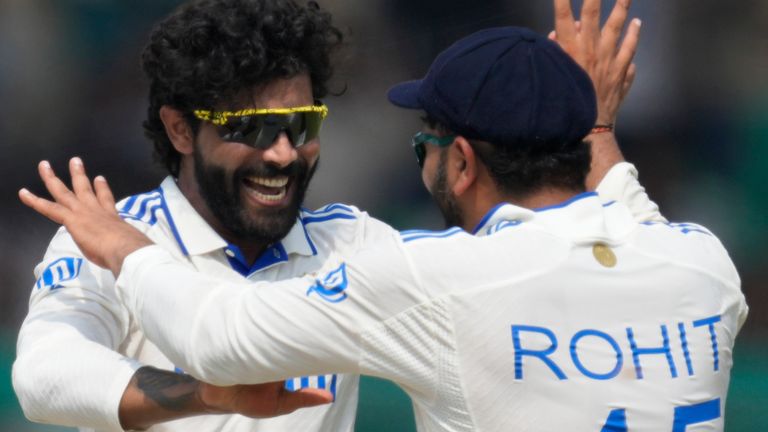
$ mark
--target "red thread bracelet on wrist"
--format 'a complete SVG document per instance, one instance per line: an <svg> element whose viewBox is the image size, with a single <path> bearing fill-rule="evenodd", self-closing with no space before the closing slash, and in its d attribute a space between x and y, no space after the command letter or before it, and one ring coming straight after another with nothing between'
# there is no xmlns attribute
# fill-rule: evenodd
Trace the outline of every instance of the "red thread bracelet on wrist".
<svg viewBox="0 0 768 432"><path fill-rule="evenodd" d="M603 125L597 124L599 125L595 125L590 131L590 134L595 134L608 132L612 132L614 128L614 124L607 124Z"/></svg>

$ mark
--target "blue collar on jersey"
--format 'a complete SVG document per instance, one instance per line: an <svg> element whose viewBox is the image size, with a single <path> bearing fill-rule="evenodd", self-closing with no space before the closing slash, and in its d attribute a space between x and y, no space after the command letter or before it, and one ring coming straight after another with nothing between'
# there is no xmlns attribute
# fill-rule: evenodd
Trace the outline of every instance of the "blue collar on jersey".
<svg viewBox="0 0 768 432"><path fill-rule="evenodd" d="M484 235L497 231L492 228L499 223L504 223L505 227L521 223L532 219L536 213L541 213L553 210L562 209L568 207L577 202L591 198L598 198L597 192L585 192L576 195L560 203L531 210L508 203L501 203L493 207L481 220L471 233L474 235Z"/></svg>
<svg viewBox="0 0 768 432"><path fill-rule="evenodd" d="M167 177L160 186L163 197L163 204L166 209L167 223L184 255L202 255L219 250L227 251L231 246L215 232L195 210L181 192L172 177ZM278 243L267 249L253 266L248 266L250 273L282 261L286 261L291 254L297 254L307 256L317 255L317 250L309 234L301 220L297 220L290 232ZM226 256L231 259L242 255L239 250L232 252ZM255 270L257 263L264 264Z"/></svg>

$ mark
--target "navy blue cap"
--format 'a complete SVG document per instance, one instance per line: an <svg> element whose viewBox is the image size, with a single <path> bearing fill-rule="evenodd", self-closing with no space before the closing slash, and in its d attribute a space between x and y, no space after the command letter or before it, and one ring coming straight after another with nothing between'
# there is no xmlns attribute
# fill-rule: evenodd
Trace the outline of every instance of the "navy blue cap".
<svg viewBox="0 0 768 432"><path fill-rule="evenodd" d="M502 27L482 30L458 41L439 55L432 64L425 78L399 84L389 90L388 97L393 104L405 108L422 110L452 131L469 139L477 139L500 145L530 144L564 142L583 139L594 126L597 114L595 90L587 73L554 42L528 29L516 27Z"/></svg>

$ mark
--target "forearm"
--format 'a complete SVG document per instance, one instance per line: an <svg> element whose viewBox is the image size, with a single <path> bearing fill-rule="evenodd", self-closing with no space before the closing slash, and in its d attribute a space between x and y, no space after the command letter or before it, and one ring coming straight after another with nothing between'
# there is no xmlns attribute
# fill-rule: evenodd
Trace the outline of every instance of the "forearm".
<svg viewBox="0 0 768 432"><path fill-rule="evenodd" d="M124 429L137 430L143 430L157 423L163 422L196 415L210 414L198 396L199 381L188 375L162 370L147 366L137 370L127 387L120 402L119 411L120 423Z"/></svg>
<svg viewBox="0 0 768 432"><path fill-rule="evenodd" d="M118 417L118 409L120 398L130 378L140 366L138 362L124 357L111 349L95 342L86 340L73 329L53 330L43 337L35 337L26 329L20 340L18 354L13 370L13 383L17 396L26 416L36 422L109 431L121 430Z"/></svg>
<svg viewBox="0 0 768 432"><path fill-rule="evenodd" d="M25 414L30 420L43 423L82 427L105 431L121 430L118 418L119 401L131 377L141 365L138 361L126 357L116 351L127 331L126 317L116 298L109 296L113 291L106 286L99 286L99 280L108 283L108 276L83 262L78 277L59 282L55 290L49 287L53 282L37 284L33 289L29 313L19 332L16 359L13 368L13 386ZM63 257L76 257L66 236L60 233L49 248L44 262L39 265L36 274L42 278L44 271L52 272L49 268L50 263L57 262Z"/></svg>
<svg viewBox="0 0 768 432"><path fill-rule="evenodd" d="M636 167L626 162L620 149L614 133L591 134L587 139L591 143L592 159L591 168L586 180L587 190L598 192L604 200L613 200L626 204L637 222L667 222L661 214L658 205L652 201L639 181Z"/></svg>
<svg viewBox="0 0 768 432"><path fill-rule="evenodd" d="M594 191L602 181L611 168L617 164L624 161L624 157L617 142L614 132L606 132L604 133L598 133L589 135L586 139L591 144L591 166L585 182L587 190Z"/></svg>
<svg viewBox="0 0 768 432"><path fill-rule="evenodd" d="M219 386L271 382L295 376L358 371L359 339L359 325L347 325L353 305L348 302L332 308L316 296L308 297L305 293L312 282L304 279L295 279L257 286L251 284L226 282L204 275L176 262L159 247L141 249L127 259L117 284L124 303L134 315L148 338L173 362L198 379Z"/></svg>

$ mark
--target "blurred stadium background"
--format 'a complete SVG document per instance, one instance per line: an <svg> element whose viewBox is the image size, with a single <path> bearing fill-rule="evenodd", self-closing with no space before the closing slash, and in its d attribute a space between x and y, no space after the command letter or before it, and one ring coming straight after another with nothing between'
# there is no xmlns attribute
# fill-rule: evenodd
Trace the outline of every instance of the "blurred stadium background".
<svg viewBox="0 0 768 432"><path fill-rule="evenodd" d="M740 271L751 312L735 351L736 361L726 415L726 431L768 430L768 260L768 45L768 1L747 0L731 3L713 0L636 0L631 13L644 21L638 60L638 78L619 119L618 134L627 158L639 166L643 182L669 218L703 223L717 233L730 251ZM70 156L82 155L92 174L105 173L119 197L154 188L165 174L152 162L150 144L143 138L140 125L145 111L146 86L139 68L139 54L151 25L175 7L179 0L0 0L0 143L3 180L0 184L0 271L5 282L0 296L0 431L54 431L67 429L33 425L24 419L11 388L10 373L18 328L27 311L28 294L35 280L32 273L56 227L19 205L15 192L24 185L40 191L35 168L37 160L47 157L62 173ZM332 112L323 132L322 163L307 200L309 208L331 201L353 203L399 228L438 228L441 220L423 189L408 139L419 126L417 115L388 106L384 91L395 82L421 77L436 54L454 40L483 27L514 24L548 32L552 26L551 0L320 0L346 34L347 47L341 54L334 89L345 94L326 100ZM414 431L408 398L393 385L373 379L364 379L358 425L360 431Z"/></svg>

